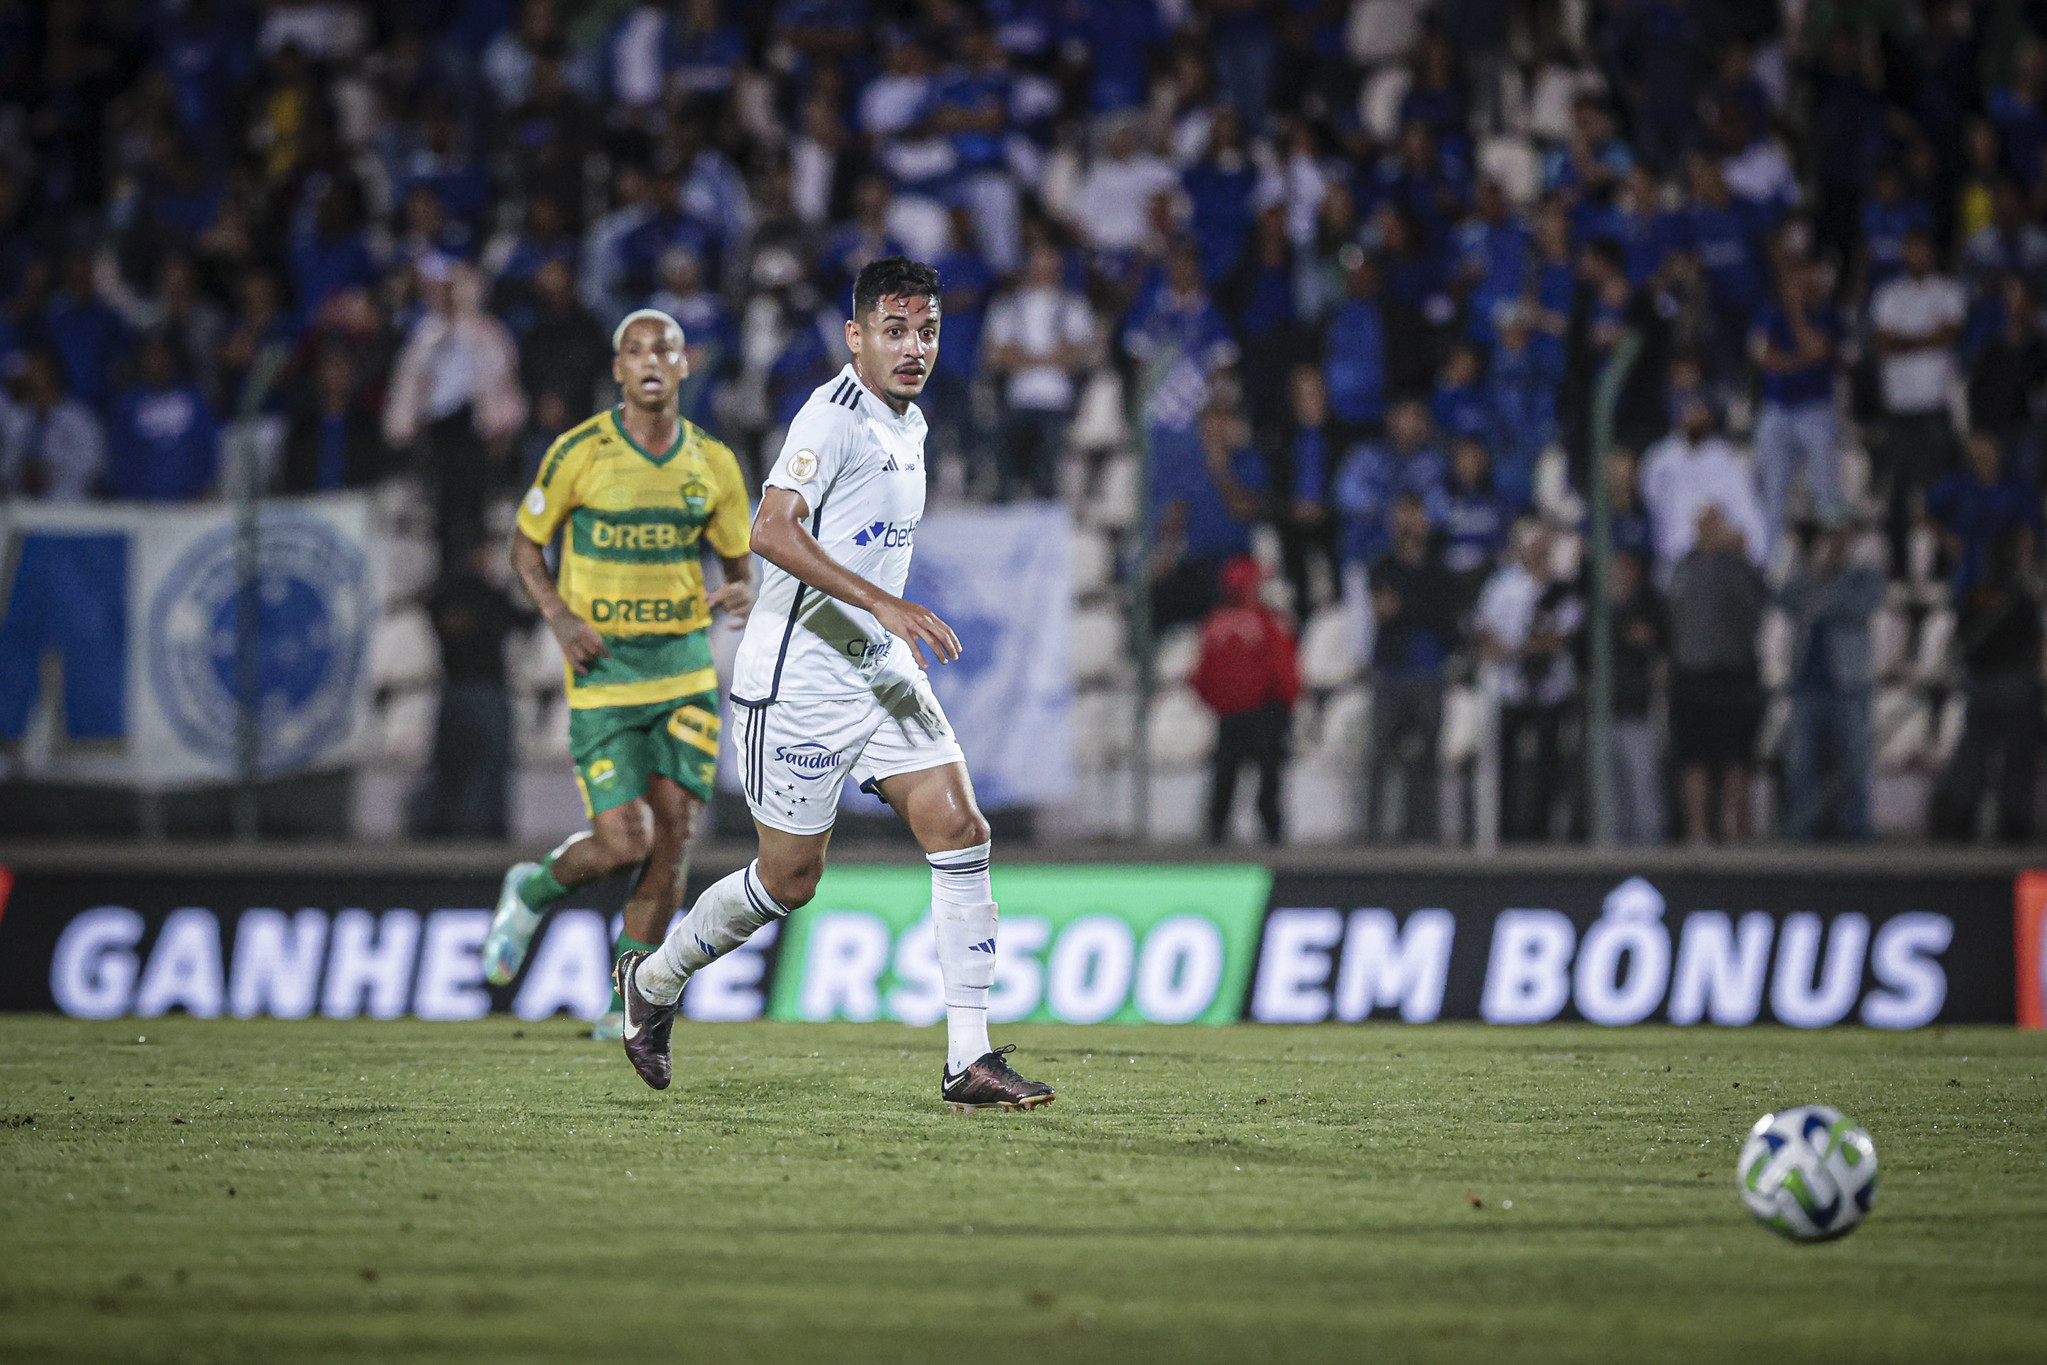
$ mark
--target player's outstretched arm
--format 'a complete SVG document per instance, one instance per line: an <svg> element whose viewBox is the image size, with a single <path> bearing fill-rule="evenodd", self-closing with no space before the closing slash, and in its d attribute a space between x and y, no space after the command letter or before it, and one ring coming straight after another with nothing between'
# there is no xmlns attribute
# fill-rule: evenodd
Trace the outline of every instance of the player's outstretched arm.
<svg viewBox="0 0 2047 1365"><path fill-rule="evenodd" d="M574 614L561 596L548 570L541 547L521 531L511 535L511 564L530 601L546 621L565 656L578 673L587 673L596 659L609 653L599 635L590 624Z"/></svg>
<svg viewBox="0 0 2047 1365"><path fill-rule="evenodd" d="M752 550L808 586L855 607L872 613L884 627L907 643L921 667L933 662L950 663L960 657L961 647L955 632L929 609L887 593L833 559L804 524L810 513L805 499L793 490L772 486L765 489L752 529Z"/></svg>

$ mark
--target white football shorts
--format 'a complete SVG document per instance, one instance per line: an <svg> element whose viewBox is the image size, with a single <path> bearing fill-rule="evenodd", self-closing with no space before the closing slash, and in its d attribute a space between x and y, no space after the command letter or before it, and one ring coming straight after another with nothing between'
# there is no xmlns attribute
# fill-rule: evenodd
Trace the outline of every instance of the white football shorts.
<svg viewBox="0 0 2047 1365"><path fill-rule="evenodd" d="M742 783L753 818L766 826L799 836L823 833L833 826L845 776L850 772L863 791L889 777L964 761L963 750L921 670L913 679L898 682L886 692L835 698L784 698L763 704L734 704Z"/></svg>

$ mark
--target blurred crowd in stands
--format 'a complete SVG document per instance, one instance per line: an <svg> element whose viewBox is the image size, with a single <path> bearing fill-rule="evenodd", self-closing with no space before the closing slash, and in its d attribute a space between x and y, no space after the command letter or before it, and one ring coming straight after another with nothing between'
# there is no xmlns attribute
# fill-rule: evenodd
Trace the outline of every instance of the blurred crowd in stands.
<svg viewBox="0 0 2047 1365"><path fill-rule="evenodd" d="M1472 686L1496 704L1502 837L1582 838L1589 622L1608 612L1615 638L1613 784L1623 839L1748 839L1759 762L1778 775L1770 820L1788 836L1870 838L1874 757L1917 723L1935 834L2030 836L2041 723L2042 292L2047 276L2047 8L2027 0L123 0L0 0L0 487L7 499L197 499L240 477L277 493L415 479L431 499L441 564L455 572L554 435L610 399L608 329L632 307L665 308L688 332L687 411L759 469L797 405L842 363L845 294L861 263L899 251L935 262L945 283L943 357L926 398L939 501L1085 500L1104 453L1145 451L1143 553L1122 556L1159 632L1208 620L1196 689L1218 715L1216 832L1242 762L1263 768L1265 831L1284 837L1277 790L1303 684L1291 653L1316 620L1337 620L1372 701L1361 775L1366 838L1437 838L1446 696ZM1603 591L1589 579L1592 480L1611 499L1616 557ZM1610 453L1595 459L1599 376L1625 347ZM273 455L236 474L223 433L260 420ZM1113 403L1110 441L1084 436L1095 399ZM1888 706L1884 687L1908 676L1922 693Z"/></svg>

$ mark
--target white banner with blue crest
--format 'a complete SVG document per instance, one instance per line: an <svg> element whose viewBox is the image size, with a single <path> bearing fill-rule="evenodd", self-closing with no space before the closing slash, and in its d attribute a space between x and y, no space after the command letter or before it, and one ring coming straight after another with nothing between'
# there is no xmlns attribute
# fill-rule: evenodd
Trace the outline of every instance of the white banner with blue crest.
<svg viewBox="0 0 2047 1365"><path fill-rule="evenodd" d="M359 494L266 500L253 525L255 649L238 648L244 543L236 508L222 504L0 505L0 743L10 746L10 774L22 778L160 787L232 779L239 773L245 667L257 697L258 769L265 777L350 763L357 755L368 702L368 650L380 603L368 499Z"/></svg>
<svg viewBox="0 0 2047 1365"><path fill-rule="evenodd" d="M930 670L933 687L966 753L980 803L988 809L1038 806L1070 798L1077 782L1071 725L1073 678L1071 659L1071 515L1062 504L1022 504L998 508L946 511L926 517L918 528L907 597L932 609L956 631L964 649L960 661Z"/></svg>

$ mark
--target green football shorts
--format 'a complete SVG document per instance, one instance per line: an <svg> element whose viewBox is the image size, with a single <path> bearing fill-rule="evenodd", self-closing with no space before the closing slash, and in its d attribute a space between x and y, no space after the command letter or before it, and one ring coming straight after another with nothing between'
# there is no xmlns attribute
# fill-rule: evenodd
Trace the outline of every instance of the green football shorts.
<svg viewBox="0 0 2047 1365"><path fill-rule="evenodd" d="M637 705L571 709L569 724L569 743L577 782L591 817L644 796L651 774L665 775L702 800L711 799L718 756L720 726L718 694L713 690L664 701Z"/></svg>

